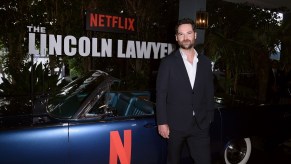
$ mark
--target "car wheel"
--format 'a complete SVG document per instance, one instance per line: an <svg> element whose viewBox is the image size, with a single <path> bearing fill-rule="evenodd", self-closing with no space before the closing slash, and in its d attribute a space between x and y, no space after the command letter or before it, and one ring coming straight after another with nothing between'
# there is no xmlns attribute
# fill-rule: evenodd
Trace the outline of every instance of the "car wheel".
<svg viewBox="0 0 291 164"><path fill-rule="evenodd" d="M246 164L249 159L251 152L251 143L250 138L244 138L240 139L237 139L229 141L226 146L224 150L224 159L226 164Z"/></svg>

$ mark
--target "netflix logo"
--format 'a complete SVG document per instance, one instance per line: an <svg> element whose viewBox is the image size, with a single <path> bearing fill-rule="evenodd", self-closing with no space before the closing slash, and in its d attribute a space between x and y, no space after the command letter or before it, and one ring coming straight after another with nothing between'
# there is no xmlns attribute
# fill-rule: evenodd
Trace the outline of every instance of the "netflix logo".
<svg viewBox="0 0 291 164"><path fill-rule="evenodd" d="M87 12L86 19L86 30L95 31L111 32L124 33L135 33L137 24L136 22L136 18L113 15L96 13L91 12Z"/></svg>

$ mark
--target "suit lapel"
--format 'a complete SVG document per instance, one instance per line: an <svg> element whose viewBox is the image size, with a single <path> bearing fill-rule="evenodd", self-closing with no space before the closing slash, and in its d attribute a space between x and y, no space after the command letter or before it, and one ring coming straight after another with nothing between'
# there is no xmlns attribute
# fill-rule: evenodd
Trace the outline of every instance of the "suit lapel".
<svg viewBox="0 0 291 164"><path fill-rule="evenodd" d="M179 50L178 49L176 53L177 61L177 66L176 68L181 70L178 72L181 72L182 76L181 82L182 80L184 84L188 86L191 91L192 89L189 77L188 78L188 74L183 60Z"/></svg>
<svg viewBox="0 0 291 164"><path fill-rule="evenodd" d="M194 85L193 90L196 90L196 92L199 87L200 83L200 78L201 80L200 76L203 75L201 73L202 69L201 71L202 67L201 69L202 65L202 62L199 60L198 60L196 72L196 75Z"/></svg>

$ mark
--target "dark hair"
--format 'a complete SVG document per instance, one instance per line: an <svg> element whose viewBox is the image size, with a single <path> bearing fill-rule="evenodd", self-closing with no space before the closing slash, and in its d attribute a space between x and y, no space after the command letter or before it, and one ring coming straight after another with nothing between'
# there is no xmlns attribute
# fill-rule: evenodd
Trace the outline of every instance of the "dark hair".
<svg viewBox="0 0 291 164"><path fill-rule="evenodd" d="M196 28L195 24L193 20L189 18L182 18L184 19L180 19L177 23L175 29L176 35L178 32L178 27L183 24L191 24L192 26L193 31L197 30L196 29Z"/></svg>

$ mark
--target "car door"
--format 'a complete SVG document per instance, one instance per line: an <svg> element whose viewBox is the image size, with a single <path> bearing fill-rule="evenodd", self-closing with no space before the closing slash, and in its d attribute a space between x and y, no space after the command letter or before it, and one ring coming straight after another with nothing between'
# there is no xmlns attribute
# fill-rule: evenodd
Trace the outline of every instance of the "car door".
<svg viewBox="0 0 291 164"><path fill-rule="evenodd" d="M150 116L126 117L115 118L104 120L94 120L70 123L69 130L70 161L73 164L79 164L83 163L90 164L115 164L120 163L143 164L161 164L165 162L165 141L158 134L156 129L154 115Z"/></svg>
<svg viewBox="0 0 291 164"><path fill-rule="evenodd" d="M47 164L57 163L60 164L68 164L68 127L66 123L62 124L57 124L37 126L29 127L18 129L2 131L0 133L0 164L19 164L21 163L26 164L40 164L38 163Z"/></svg>

